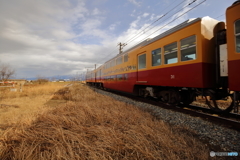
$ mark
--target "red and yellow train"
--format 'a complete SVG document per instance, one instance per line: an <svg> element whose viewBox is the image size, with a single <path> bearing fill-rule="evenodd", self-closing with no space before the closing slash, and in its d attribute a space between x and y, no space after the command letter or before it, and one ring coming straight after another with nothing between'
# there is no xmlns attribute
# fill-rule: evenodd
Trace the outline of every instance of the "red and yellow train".
<svg viewBox="0 0 240 160"><path fill-rule="evenodd" d="M87 84L103 88L121 91L135 94L141 96L151 96L170 104L190 104L200 95L204 96L209 107L217 111L224 112L228 112L233 109L237 112L240 99L240 21L240 1L238 0L226 10L226 24L218 21L209 17L200 18L188 20L165 32L151 39L146 40L106 62L103 65L92 71L87 73L86 78ZM228 107L219 106L219 102L232 100Z"/></svg>

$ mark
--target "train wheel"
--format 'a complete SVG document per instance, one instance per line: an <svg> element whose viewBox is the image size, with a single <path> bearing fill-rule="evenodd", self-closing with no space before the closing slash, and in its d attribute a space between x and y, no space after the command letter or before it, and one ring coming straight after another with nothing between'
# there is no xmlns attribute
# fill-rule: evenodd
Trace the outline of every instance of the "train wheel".
<svg viewBox="0 0 240 160"><path fill-rule="evenodd" d="M177 105L180 103L181 98L179 92L177 90L171 89L170 91L169 89L170 95L170 102L168 103L172 104Z"/></svg>
<svg viewBox="0 0 240 160"><path fill-rule="evenodd" d="M161 100L165 103L173 105L178 105L180 102L180 96L179 92L173 89L168 90L162 91L159 93L160 97L162 97Z"/></svg>
<svg viewBox="0 0 240 160"><path fill-rule="evenodd" d="M188 91L189 90L184 90L180 92L181 98L181 105L186 106L187 106L192 103L195 99L195 95L194 92Z"/></svg>
<svg viewBox="0 0 240 160"><path fill-rule="evenodd" d="M209 91L207 95L209 96L204 96L206 101L206 103L209 107L211 109L217 112L222 113L226 113L230 112L233 108L234 105L233 100L233 96L231 94L223 99L219 100L216 100L215 94L212 93L214 92Z"/></svg>
<svg viewBox="0 0 240 160"><path fill-rule="evenodd" d="M161 90L160 95L162 102L167 103L169 103L169 96L170 98L169 93L168 91L162 91Z"/></svg>

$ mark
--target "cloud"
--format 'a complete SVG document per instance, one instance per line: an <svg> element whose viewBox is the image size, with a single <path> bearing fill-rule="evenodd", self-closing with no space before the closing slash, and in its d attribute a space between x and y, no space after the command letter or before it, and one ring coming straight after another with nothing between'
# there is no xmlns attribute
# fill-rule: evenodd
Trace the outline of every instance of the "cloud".
<svg viewBox="0 0 240 160"><path fill-rule="evenodd" d="M132 17L134 17L136 12L136 10L133 10L131 14L129 15Z"/></svg>
<svg viewBox="0 0 240 160"><path fill-rule="evenodd" d="M137 19L130 23L130 28L139 28L140 25L137 24L141 22L141 16L138 16Z"/></svg>
<svg viewBox="0 0 240 160"><path fill-rule="evenodd" d="M139 2L136 0L127 0L130 2L135 5L139 7L141 6L141 2Z"/></svg>
<svg viewBox="0 0 240 160"><path fill-rule="evenodd" d="M113 24L109 26L109 30L111 31L115 30L116 24Z"/></svg>
<svg viewBox="0 0 240 160"><path fill-rule="evenodd" d="M162 15L164 14L159 15L152 13L154 14L150 14L147 12L143 13L130 23L130 27L129 28L124 34L125 35L131 35L131 37L127 39L128 43L128 46L124 49L128 49L149 38L152 38L166 31L167 30L172 28L180 23L184 21L188 18L188 14L186 12L186 14L184 13L190 9L190 7L185 7L183 10L183 6L179 6L177 9L173 10L172 9L170 13L165 16ZM183 3L186 5L191 2L193 1L189 0ZM121 36L124 37L126 36Z"/></svg>
<svg viewBox="0 0 240 160"><path fill-rule="evenodd" d="M86 71L85 67L88 67L103 63L112 57L118 54L118 49L117 44L120 42L125 42L134 36L139 34L139 36L133 39L124 49L125 50L135 44L140 42L153 32L167 23L163 21L152 28L150 32L144 29L159 17L162 14L158 12L152 12L155 8L151 5L150 9L144 6L145 1L129 0L129 2L135 5L121 5L128 8L122 12L118 11L119 7L106 0L95 0L92 2L85 0L43 0L39 1L25 0L12 0L10 1L2 1L0 7L0 59L4 59L4 62L8 63L13 66L16 70L18 77L34 77L37 75L50 76L55 75L74 74L78 72ZM168 20L173 20L173 14L169 17L164 17ZM165 29L173 26L173 24L165 26ZM120 1L114 1L114 4L120 4ZM160 33L159 31L150 36L154 36ZM112 15L105 13L114 13ZM146 6L150 6L149 2Z"/></svg>
<svg viewBox="0 0 240 160"><path fill-rule="evenodd" d="M141 16L145 18L150 15L149 14L149 13L145 13Z"/></svg>
<svg viewBox="0 0 240 160"><path fill-rule="evenodd" d="M71 4L64 1L54 1L56 0L51 1L43 0L36 3L31 1L14 1L19 4L16 7L9 2L3 2L0 8L0 19L1 23L0 30L2 33L0 38L3 42L6 39L13 42L26 45L35 43L35 45L45 45L53 39L59 39L72 38L73 36L69 30L72 28L70 24L74 23L74 18L67 19L67 16L70 15L69 17L77 17L79 18L83 16L74 10L74 7L72 11L71 8L72 8ZM81 8L82 3L75 8ZM86 10L82 10L83 12Z"/></svg>
<svg viewBox="0 0 240 160"><path fill-rule="evenodd" d="M92 13L92 15L98 15L102 12L100 12L99 9L95 8Z"/></svg>
<svg viewBox="0 0 240 160"><path fill-rule="evenodd" d="M0 57L7 63L13 66L18 72L19 77L35 76L38 72L45 73L46 76L55 74L60 74L60 70L55 70L60 66L62 74L69 72L69 66L75 68L76 63L81 64L86 64L80 57L85 53L79 54L80 51L89 52L82 46L69 41L77 36L72 28L76 24L84 20L89 10L85 8L84 1L80 0L67 1L63 0L43 0L35 2L28 0L16 0L14 1L2 1L0 7ZM88 54L87 58L91 60L90 56L95 57L91 54ZM94 13L98 13L96 9ZM75 61L79 59L79 63Z"/></svg>
<svg viewBox="0 0 240 160"><path fill-rule="evenodd" d="M120 22L116 22L116 23L110 25L109 28L110 31L114 31L116 27L120 24Z"/></svg>
<svg viewBox="0 0 240 160"><path fill-rule="evenodd" d="M85 31L91 31L92 29L96 29L97 28L101 25L101 21L97 19L89 19L85 21L82 25L82 29Z"/></svg>

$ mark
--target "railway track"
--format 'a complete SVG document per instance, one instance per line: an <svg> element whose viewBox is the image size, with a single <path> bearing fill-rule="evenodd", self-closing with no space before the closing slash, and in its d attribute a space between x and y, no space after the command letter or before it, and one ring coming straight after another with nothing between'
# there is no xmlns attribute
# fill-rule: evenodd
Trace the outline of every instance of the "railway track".
<svg viewBox="0 0 240 160"><path fill-rule="evenodd" d="M184 106L176 106L170 105L160 102L156 99L149 97L150 98L137 97L133 95L120 92L118 92L111 90L112 91L107 91L133 100L136 101L149 104L176 112L187 114L194 117L199 117L210 122L229 128L238 131L240 131L240 114L228 113L223 114L215 113L210 109L207 108L194 105ZM96 92L96 88L94 88L95 90Z"/></svg>
<svg viewBox="0 0 240 160"><path fill-rule="evenodd" d="M193 105L185 106L175 106L164 104L150 98L151 99L144 99L140 97L134 98L134 96L130 99L136 100L154 105L167 109L171 109L171 110L183 113L196 117L200 117L208 121L222 125L225 127L227 127L235 130L240 131L240 115L238 114L229 113L223 114L219 114L215 113L210 109ZM124 94L121 95L124 96Z"/></svg>

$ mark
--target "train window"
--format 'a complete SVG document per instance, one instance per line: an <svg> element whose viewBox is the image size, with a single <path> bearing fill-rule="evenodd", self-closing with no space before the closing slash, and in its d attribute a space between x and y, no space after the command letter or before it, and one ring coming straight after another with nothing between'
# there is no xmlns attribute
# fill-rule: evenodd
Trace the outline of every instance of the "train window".
<svg viewBox="0 0 240 160"><path fill-rule="evenodd" d="M111 66L109 67L114 67L115 65L115 59L111 61Z"/></svg>
<svg viewBox="0 0 240 160"><path fill-rule="evenodd" d="M152 51L152 66L157 66L161 64L161 48L157 49Z"/></svg>
<svg viewBox="0 0 240 160"><path fill-rule="evenodd" d="M138 58L138 69L141 69L146 68L146 54L141 54L143 55L139 55Z"/></svg>
<svg viewBox="0 0 240 160"><path fill-rule="evenodd" d="M164 46L164 52L165 64L170 64L178 62L177 52L178 50L177 46L177 42L173 42L175 43L172 43L168 45Z"/></svg>
<svg viewBox="0 0 240 160"><path fill-rule="evenodd" d="M121 56L117 58L117 65L121 64L122 62L122 56Z"/></svg>
<svg viewBox="0 0 240 160"><path fill-rule="evenodd" d="M123 78L122 74L118 75L117 76L117 80L119 80L119 81L123 79Z"/></svg>
<svg viewBox="0 0 240 160"><path fill-rule="evenodd" d="M240 53L240 20L237 20L235 23L235 29L236 43L236 52L239 53Z"/></svg>
<svg viewBox="0 0 240 160"><path fill-rule="evenodd" d="M185 61L194 60L196 59L196 36L194 35L195 36L191 36L181 40L181 61Z"/></svg>
<svg viewBox="0 0 240 160"><path fill-rule="evenodd" d="M123 74L124 78L123 76L123 80L128 80L128 74Z"/></svg>
<svg viewBox="0 0 240 160"><path fill-rule="evenodd" d="M124 62L127 62L128 60L128 54L125 54L124 57Z"/></svg>
<svg viewBox="0 0 240 160"><path fill-rule="evenodd" d="M115 81L116 80L116 76L114 74L112 77L111 75L111 80Z"/></svg>

